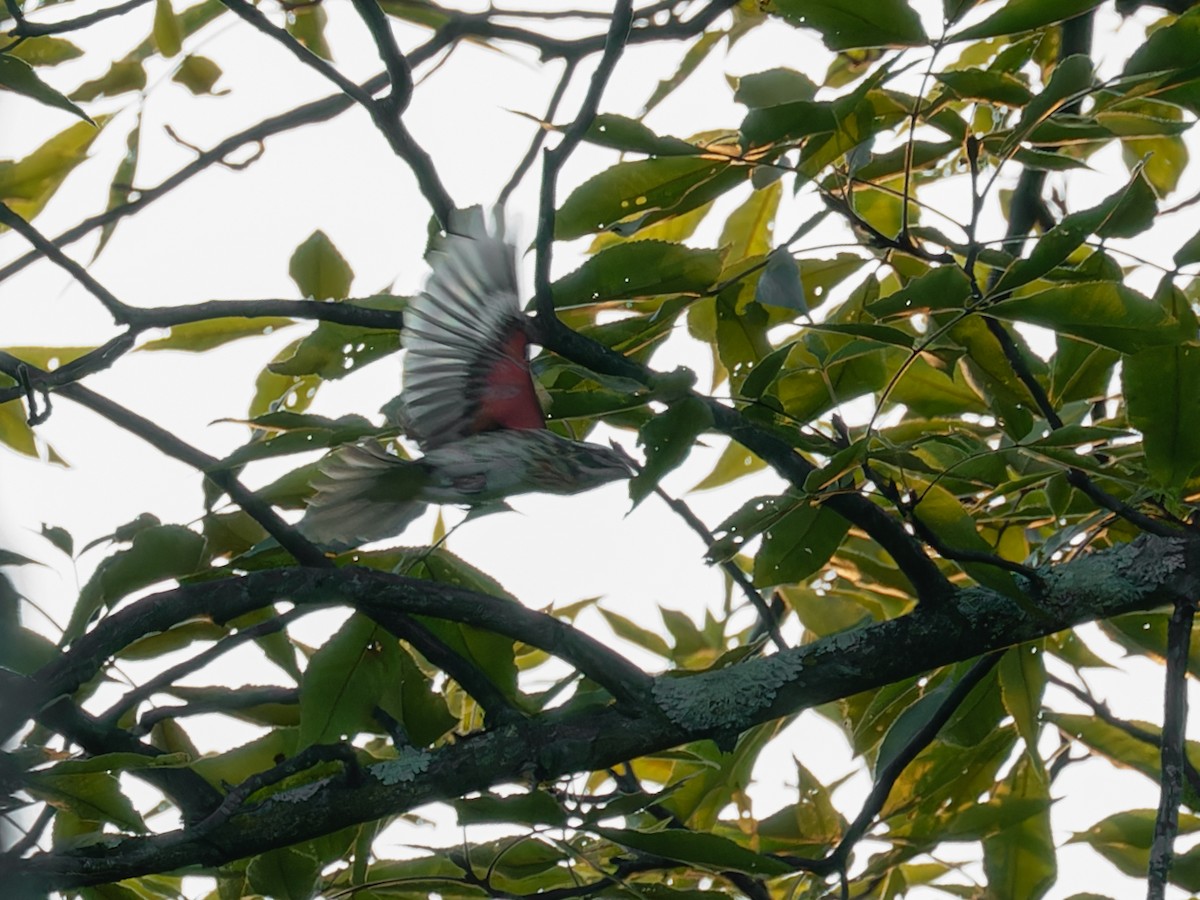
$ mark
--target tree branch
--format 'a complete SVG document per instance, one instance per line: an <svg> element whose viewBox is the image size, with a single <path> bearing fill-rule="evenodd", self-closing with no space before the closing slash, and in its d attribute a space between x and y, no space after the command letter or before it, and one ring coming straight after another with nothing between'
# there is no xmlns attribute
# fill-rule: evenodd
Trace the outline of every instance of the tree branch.
<svg viewBox="0 0 1200 900"><path fill-rule="evenodd" d="M548 322L556 318L550 284L550 275L556 215L556 186L559 173L594 121L602 95L628 41L632 20L632 0L618 0L615 6L607 35L603 54L592 77L589 89L575 118L556 147L543 151L543 167L536 238L535 287L534 305L539 318Z"/></svg>
<svg viewBox="0 0 1200 900"><path fill-rule="evenodd" d="M862 529L886 551L913 586L916 595L921 602L932 605L949 602L955 589L916 539L904 529L904 525L864 495L837 493L825 499L824 504ZM732 438L763 459L784 479L802 491L807 476L817 468L778 436L750 422L742 413L707 396L696 394L711 410L716 430ZM538 319L536 340L548 349L595 372L633 379L654 391L663 376L588 337L559 324L556 317L549 320Z"/></svg>
<svg viewBox="0 0 1200 900"><path fill-rule="evenodd" d="M23 16L17 19L17 25L8 32L9 36L25 38L58 34L82 29L109 18L122 15L150 1L151 0L126 0L126 2L69 20L50 23L37 23L28 21Z"/></svg>
<svg viewBox="0 0 1200 900"><path fill-rule="evenodd" d="M69 257L52 242L46 238L32 225L5 204L0 201L0 223L8 226L26 238L37 250L74 277L84 288L101 302L119 325L128 322L130 308L90 275L84 267Z"/></svg>
<svg viewBox="0 0 1200 900"><path fill-rule="evenodd" d="M982 587L961 591L956 611L920 607L910 615L833 635L806 646L689 677L652 679L655 707L624 705L542 716L518 728L499 727L432 750L405 749L397 758L366 767L357 785L327 779L284 791L199 835L186 829L150 837L130 837L70 853L44 853L24 860L0 860L0 874L39 888L58 889L101 883L187 865L216 865L425 804L521 779L532 769L540 779L599 769L695 740L743 731L757 724L955 662L1041 637L1083 622L1196 596L1200 589L1200 546L1182 538L1147 537L1043 569L1045 618L1030 616L1010 599ZM353 570L258 573L220 583L188 587L139 601L112 615L79 641L66 668L77 675L89 666L88 654L104 655L116 630L159 629L198 603L233 614L282 594L302 603L317 593L325 602L335 595L370 613L363 599L414 613L447 617L479 613L524 625L537 615L510 603L383 573ZM58 674L52 681L60 689L71 681ZM496 621L480 623L496 631Z"/></svg>
<svg viewBox="0 0 1200 900"><path fill-rule="evenodd" d="M1186 681L1195 608L1195 596L1176 599L1175 608L1169 622L1160 774L1161 790L1148 868L1147 900L1163 900L1174 856L1174 842L1178 832L1179 814L1186 758L1186 728L1188 705Z"/></svg>
<svg viewBox="0 0 1200 900"><path fill-rule="evenodd" d="M378 102L388 116L398 118L408 106L413 92L413 81L410 66L399 48L387 19L376 0L352 0L355 6L371 34L385 68L391 86L389 95Z"/></svg>
<svg viewBox="0 0 1200 900"><path fill-rule="evenodd" d="M306 566L327 567L332 565L325 555L296 529L281 518L272 507L243 485L231 470L221 467L220 461L187 444L156 424L79 384L69 384L58 387L58 393L90 409L122 428L138 436L166 455L189 465L201 472L224 491L289 552L297 561ZM23 370L31 372L39 383L49 374L0 350L0 370L15 377Z"/></svg>
<svg viewBox="0 0 1200 900"><path fill-rule="evenodd" d="M455 205L444 187L428 154L417 144L398 117L398 100L407 98L411 90L398 95L396 82L392 81L392 93L382 105L375 101L372 94L341 74L334 66L311 51L285 30L275 25L255 7L244 0L219 0L226 6L262 33L277 41L302 63L312 68L339 87L341 91L364 108L397 154L410 166L422 191L439 221L445 226ZM390 80L394 74L389 68L385 74ZM377 42L384 41L373 29ZM411 86L411 75L407 75L407 83ZM402 67L407 74L408 68L406 64ZM363 4L357 3L361 13Z"/></svg>

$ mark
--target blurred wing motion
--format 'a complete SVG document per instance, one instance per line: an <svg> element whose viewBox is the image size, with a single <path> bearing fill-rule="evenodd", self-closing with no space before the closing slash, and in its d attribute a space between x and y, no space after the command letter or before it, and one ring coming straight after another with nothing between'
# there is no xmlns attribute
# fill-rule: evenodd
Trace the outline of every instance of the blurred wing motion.
<svg viewBox="0 0 1200 900"><path fill-rule="evenodd" d="M374 443L341 447L322 462L319 474L313 483L317 491L310 500L299 529L312 541L337 551L399 533L424 511L426 504L418 498L428 476L422 463L403 460Z"/></svg>
<svg viewBox="0 0 1200 900"><path fill-rule="evenodd" d="M406 351L402 400L409 434L426 450L460 441L470 435L496 429L544 429L544 418L530 375L527 353L528 341L519 304L514 247L487 232L479 208L460 214L461 232L445 235L430 252L432 272L424 291L407 309L403 341Z"/></svg>
<svg viewBox="0 0 1200 900"><path fill-rule="evenodd" d="M301 529L310 539L338 550L397 534L431 502L474 504L528 491L572 493L630 475L627 458L607 447L563 438L547 430L528 365L528 340L519 304L514 247L485 228L482 212L477 208L456 214L450 233L439 239L428 254L432 270L424 291L405 310L402 406L405 430L427 454L419 461L402 460L373 443L336 449L322 464Z"/></svg>

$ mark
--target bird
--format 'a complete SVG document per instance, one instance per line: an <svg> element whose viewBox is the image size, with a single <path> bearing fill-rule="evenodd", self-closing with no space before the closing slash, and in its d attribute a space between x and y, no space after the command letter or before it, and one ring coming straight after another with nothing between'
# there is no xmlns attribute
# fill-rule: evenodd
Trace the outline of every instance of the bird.
<svg viewBox="0 0 1200 900"><path fill-rule="evenodd" d="M505 239L502 217L489 231L481 207L455 212L444 233L434 239L427 255L431 270L422 292L405 308L401 342L404 352L401 389L397 404L402 428L424 454L410 461L390 452L376 440L338 447L320 465L299 531L314 542L339 551L399 534L431 504L484 504L525 492L572 494L633 475L632 461L620 448L566 438L548 429L529 365L530 321L520 308L515 246Z"/></svg>

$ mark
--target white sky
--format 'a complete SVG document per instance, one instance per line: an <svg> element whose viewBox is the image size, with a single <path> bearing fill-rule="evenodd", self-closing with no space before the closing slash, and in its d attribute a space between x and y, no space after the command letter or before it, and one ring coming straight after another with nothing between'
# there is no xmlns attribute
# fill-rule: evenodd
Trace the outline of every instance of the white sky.
<svg viewBox="0 0 1200 900"><path fill-rule="evenodd" d="M425 275L421 255L429 210L408 173L359 109L269 140L264 158L243 172L211 168L119 226L91 273L126 303L149 306L232 298L296 297L286 264L295 246L321 227L355 270L354 294L415 291ZM577 498L516 498L517 511L468 523L448 545L535 608L590 597L650 628L659 628L658 607L684 610L695 618L723 603L723 577L702 564L702 542L653 497L629 515L624 486L611 485ZM37 433L71 463L65 470L0 451L0 545L46 560L49 568L20 570L19 585L64 623L76 588L104 554L92 550L73 575L70 565L35 535L43 522L67 527L79 547L146 510L169 522L191 522L203 511L198 475L63 398ZM561 68L509 47L504 53L467 44L417 89L405 122L435 160L450 193L461 206L492 201L526 147L534 126L508 109L541 114ZM331 84L230 14L185 47L219 62L229 96L196 99L172 82L161 59L150 64L137 185L154 185L189 161L192 153L165 137L167 123L186 141L204 148L256 121L333 92ZM245 440L244 427L214 421L244 415L258 370L307 325L200 355L134 352L87 384L219 457ZM802 69L819 81L830 56L818 42L774 22L725 53L716 51L687 85L648 116L654 130L683 136L707 129L736 127L743 114L723 79L782 65ZM115 332L102 308L58 268L42 261L0 285L0 345L95 345ZM792 754L822 778L833 780L853 771L853 760L839 731L808 712L763 754L750 793L761 818L781 805L780 783L792 783ZM1118 809L1155 806L1158 793L1146 778L1093 762L1069 767L1055 784L1054 824L1060 840ZM119 115L35 224L51 236L101 208L140 100L126 95L88 107ZM93 54L42 74L65 91L94 76L149 31L152 6L70 37ZM657 80L675 70L681 46L630 47L600 109L635 116ZM323 388L312 411L335 416L352 412L373 416L398 384L399 360L393 357ZM0 158L18 158L72 122L67 115L0 92ZM1160 669L1133 659L1123 673L1097 672L1088 679L1120 716L1159 719ZM1069 845L1060 851L1060 877L1050 900L1084 891L1135 897L1142 889L1085 848ZM380 69L370 40L345 0L329 0L331 44L342 72L359 82ZM770 493L779 482L765 474L754 481L687 498L711 528L753 493ZM723 443L707 439L684 468L664 480L667 491L682 495L709 470ZM614 154L584 145L568 165L558 194L615 160ZM705 355L681 334L655 362L663 370L684 361L707 379ZM533 236L536 182L530 179L509 204L523 237ZM1105 19L1097 28L1097 54L1139 38L1139 27ZM436 832L401 830L395 839L427 844L458 842L452 814L429 812L444 825ZM869 785L860 773L835 795L842 812L852 819ZM215 718L202 737L215 748L235 746L253 733L242 725L218 732ZM247 471L246 482L261 485L300 460L291 458ZM784 235L813 208L810 201L786 203L778 231ZM310 616L292 634L319 645L331 621ZM19 235L0 235L0 265L27 250ZM557 275L577 265L584 242L556 251ZM577 76L558 121L576 109L586 82ZM1094 182L1106 194L1120 169L1116 158ZM86 263L96 244L93 236L66 249ZM276 676L248 662L242 678L253 684ZM430 534L432 512L407 535L416 542ZM399 26L400 45L411 49L423 33ZM630 658L653 669L662 663L627 647ZM580 620L590 631L603 633L598 615ZM1164 262L1176 245L1146 251ZM698 245L716 241L712 228L697 235ZM719 204L726 212L745 195ZM208 671L193 683L213 683Z"/></svg>

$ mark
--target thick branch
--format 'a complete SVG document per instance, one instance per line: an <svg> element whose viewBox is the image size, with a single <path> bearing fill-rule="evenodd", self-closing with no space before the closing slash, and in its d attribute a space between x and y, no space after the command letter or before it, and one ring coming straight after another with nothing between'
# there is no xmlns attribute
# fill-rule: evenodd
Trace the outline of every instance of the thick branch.
<svg viewBox="0 0 1200 900"><path fill-rule="evenodd" d="M203 611L217 621L226 621L268 605L282 596L297 604L322 605L340 601L386 624L393 613L426 616L470 624L535 646L567 661L626 704L646 706L652 679L598 641L552 617L517 604L453 586L361 568L325 569L276 570L186 587L144 598L113 614L75 641L61 658L36 673L36 687L0 708L0 741L8 737L43 704L60 695L72 693L98 673L106 661L141 636L163 631Z"/></svg>
<svg viewBox="0 0 1200 900"><path fill-rule="evenodd" d="M812 644L732 667L681 678L653 680L657 708L629 705L547 715L523 725L507 725L431 751L406 749L397 759L369 766L358 784L327 781L286 791L200 835L184 830L153 837L132 837L96 850L4 861L5 873L39 887L65 889L189 865L216 865L424 804L526 779L531 770L541 779L607 768L623 761L699 739L726 736L779 717L1090 621L1195 596L1200 592L1200 547L1183 539L1146 537L1039 571L1046 590L1039 602L1045 616L1030 616L1014 601L981 587L961 591L954 610L920 607L913 614L827 637ZM110 650L96 635L112 636L114 620L123 615L137 620L122 625L160 629L182 613L179 604L219 606L232 612L286 592L293 600L311 596L319 583L325 599L354 600L368 595L392 608L440 616L507 611L514 604L366 570L263 573L224 583L182 589L138 602L111 617L78 642L96 641L89 649L102 656ZM535 615L523 609L504 615L509 625ZM73 656L72 666L86 665L86 653Z"/></svg>

